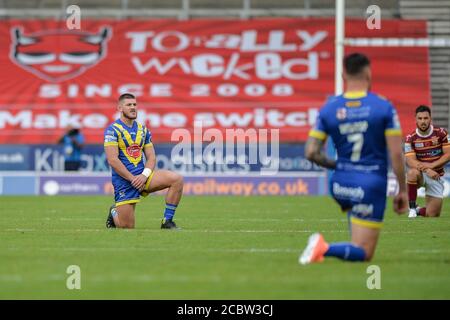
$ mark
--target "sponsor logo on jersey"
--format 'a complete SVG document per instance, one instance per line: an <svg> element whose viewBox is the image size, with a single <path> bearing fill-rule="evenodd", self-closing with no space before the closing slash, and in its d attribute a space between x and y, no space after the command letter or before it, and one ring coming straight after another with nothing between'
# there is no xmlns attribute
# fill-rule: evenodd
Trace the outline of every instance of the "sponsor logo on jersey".
<svg viewBox="0 0 450 320"><path fill-rule="evenodd" d="M364 190L360 187L355 188L351 187L341 186L339 183L335 182L333 184L333 191L334 195L338 198L361 200L363 199L365 194Z"/></svg>
<svg viewBox="0 0 450 320"><path fill-rule="evenodd" d="M117 138L113 135L105 135L104 143L105 141L105 143L112 142L117 142Z"/></svg>
<svg viewBox="0 0 450 320"><path fill-rule="evenodd" d="M344 104L348 107L357 107L361 106L361 101L348 101Z"/></svg>
<svg viewBox="0 0 450 320"><path fill-rule="evenodd" d="M438 145L439 144L439 140L438 137L433 137L432 140L432 145Z"/></svg>
<svg viewBox="0 0 450 320"><path fill-rule="evenodd" d="M372 214L373 214L373 204L357 204L352 207L352 212L359 214L363 216L368 216Z"/></svg>
<svg viewBox="0 0 450 320"><path fill-rule="evenodd" d="M442 151L441 149L436 149L438 150L433 150L424 152L420 152L417 154L421 157L434 157L440 155L441 155Z"/></svg>
<svg viewBox="0 0 450 320"><path fill-rule="evenodd" d="M137 144L132 144L132 145L126 148L126 151L129 156L135 158L135 159L138 158L141 154L141 149L139 145Z"/></svg>
<svg viewBox="0 0 450 320"><path fill-rule="evenodd" d="M410 143L405 143L404 148L405 153L407 153L412 151L412 148Z"/></svg>
<svg viewBox="0 0 450 320"><path fill-rule="evenodd" d="M339 133L343 135L357 133L363 133L367 131L368 127L369 126L368 121L360 121L356 122L348 123L343 123L339 125Z"/></svg>
<svg viewBox="0 0 450 320"><path fill-rule="evenodd" d="M344 120L346 118L347 114L347 112L345 108L339 108L338 110L337 108L336 114L336 118L340 120Z"/></svg>

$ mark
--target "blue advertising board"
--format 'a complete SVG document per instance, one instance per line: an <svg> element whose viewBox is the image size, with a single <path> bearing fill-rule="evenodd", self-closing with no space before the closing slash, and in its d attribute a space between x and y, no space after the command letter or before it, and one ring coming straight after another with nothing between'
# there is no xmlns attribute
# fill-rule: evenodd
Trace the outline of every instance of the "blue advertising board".
<svg viewBox="0 0 450 320"><path fill-rule="evenodd" d="M32 151L29 146L21 145L0 145L0 171L7 170L19 171L20 170L32 170L34 169L31 155Z"/></svg>
<svg viewBox="0 0 450 320"><path fill-rule="evenodd" d="M188 176L184 177L184 195L231 195L240 196L263 195L317 195L326 193L325 180L323 174L313 175L308 174L297 176L278 176L266 177L257 175L243 176ZM39 176L39 194L52 196L57 195L113 195L113 190L110 175L75 175L71 174L53 175L45 175ZM158 194L165 194L164 190Z"/></svg>
<svg viewBox="0 0 450 320"><path fill-rule="evenodd" d="M111 178L108 176L76 175L67 174L65 175L57 175L41 176L39 182L39 194L44 195L95 195L110 194L112 193Z"/></svg>
<svg viewBox="0 0 450 320"><path fill-rule="evenodd" d="M261 150L253 147L241 150L234 146L230 151L224 146L221 153L207 153L207 148L202 148L199 152L192 147L188 148L188 155L175 149L176 144L155 144L155 150L157 157L157 168L171 170L184 174L205 174L218 173L241 174L256 172L260 172L264 166L275 165L280 172L290 172L323 171L318 166L313 164L304 157L304 144L280 144L278 153L275 157L270 150L262 155ZM0 167L2 163L2 153L4 165L0 170L28 170L40 172L61 172L64 168L64 155L62 146L56 145L46 145L14 146L0 146ZM87 145L83 150L81 167L80 171L87 172L110 172L102 145ZM271 156L280 160L270 164Z"/></svg>
<svg viewBox="0 0 450 320"><path fill-rule="evenodd" d="M251 173L243 175L217 174L202 175L194 174L184 175L184 195L233 195L240 196L263 195L328 195L328 181L324 172L299 173L282 173L272 176L265 176L255 173ZM0 195L113 195L113 187L111 183L111 177L109 173L64 173L6 172L0 172ZM395 177L390 173L388 181L387 191L388 197L396 194L398 187ZM444 185L444 197L450 197L450 173L443 177ZM425 197L423 187L418 190L418 197ZM164 194L164 191L158 193Z"/></svg>
<svg viewBox="0 0 450 320"><path fill-rule="evenodd" d="M38 178L32 174L27 174L7 175L0 173L0 195L34 195L38 194L37 188L38 182Z"/></svg>

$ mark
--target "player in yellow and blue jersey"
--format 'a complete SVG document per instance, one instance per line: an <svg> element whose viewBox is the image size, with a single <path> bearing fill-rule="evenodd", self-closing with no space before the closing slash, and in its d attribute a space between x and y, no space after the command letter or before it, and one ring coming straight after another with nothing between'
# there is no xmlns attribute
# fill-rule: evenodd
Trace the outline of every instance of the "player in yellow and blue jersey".
<svg viewBox="0 0 450 320"><path fill-rule="evenodd" d="M134 95L126 93L119 96L118 107L120 118L107 127L104 134L104 147L108 163L112 169L112 181L115 197L115 204L109 210L106 224L107 228L134 228L135 222L135 207L142 197L146 196L150 193L168 188L164 216L161 226L162 229L179 229L173 220L173 216L182 196L183 186L183 179L181 175L167 170L155 170L156 158L150 131L143 125L137 122L137 103Z"/></svg>
<svg viewBox="0 0 450 320"><path fill-rule="evenodd" d="M398 213L406 212L408 201L406 189L404 162L402 151L402 135L396 110L386 99L370 92L371 80L370 60L359 52L344 57L344 79L346 83L346 93L333 97L321 108L315 128L311 130L306 147L306 158L326 168L334 169L330 182L330 192L343 211L348 213L351 231L351 242L335 243L328 244L320 233L310 236L307 247L298 259L301 264L320 262L326 257L331 256L350 261L369 261L373 257L381 228L386 204L388 161L388 150L390 155L391 164L399 185L399 191L394 200L394 210ZM330 159L322 152L322 147L329 135L332 139L337 155L337 160Z"/></svg>

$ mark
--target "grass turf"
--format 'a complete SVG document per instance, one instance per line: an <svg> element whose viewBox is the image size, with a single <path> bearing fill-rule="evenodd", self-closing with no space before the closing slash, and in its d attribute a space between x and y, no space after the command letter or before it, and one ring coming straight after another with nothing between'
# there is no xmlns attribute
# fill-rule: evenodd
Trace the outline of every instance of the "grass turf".
<svg viewBox="0 0 450 320"><path fill-rule="evenodd" d="M176 221L184 230L179 232L160 230L160 223L165 201L160 195L146 198L138 205L135 230L107 230L104 226L107 211L111 201L110 197L62 197L0 197L0 299L270 299L450 299L450 201L446 200L441 218L408 220L406 216L397 216L392 212L390 200L385 217L385 223L374 260L369 263L345 263L331 257L321 264L300 266L297 261L309 235L316 231L322 232L328 241L346 241L349 237L346 218L329 197L185 197L177 212ZM67 269L68 265L78 265L81 269L81 290L66 289ZM373 263L381 268L381 290L369 290L365 284L368 278L367 267Z"/></svg>

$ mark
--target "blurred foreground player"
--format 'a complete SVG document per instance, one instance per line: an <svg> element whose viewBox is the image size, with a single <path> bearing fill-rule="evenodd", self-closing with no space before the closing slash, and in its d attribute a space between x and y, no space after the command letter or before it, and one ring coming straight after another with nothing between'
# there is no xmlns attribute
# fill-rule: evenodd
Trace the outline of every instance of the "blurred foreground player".
<svg viewBox="0 0 450 320"><path fill-rule="evenodd" d="M386 203L388 160L388 149L394 173L399 183L399 191L394 200L394 211L400 214L407 211L407 198L401 130L395 108L385 99L368 91L371 86L371 76L370 61L362 54L355 53L345 57L344 62L345 69L343 77L346 83L346 92L342 95L332 97L320 111L315 128L311 130L306 147L306 157L317 164L330 169L335 169L330 182L330 188L333 197L348 215L350 222L351 242L335 243L327 243L321 234L317 233L310 236L307 246L299 258L299 263L306 264L323 261L324 257L335 257L348 261L370 261L374 254L382 224ZM321 150L328 136L331 137L337 152L337 160L329 159Z"/></svg>
<svg viewBox="0 0 450 320"><path fill-rule="evenodd" d="M418 216L431 217L436 217L440 216L443 202L444 192L444 184L441 178L444 174L444 167L450 160L450 144L448 140L448 134L445 129L436 127L432 125L431 111L428 106L421 105L416 110L416 130L406 137L405 146L405 156L408 167L407 178L407 183L409 199L409 218L414 218ZM417 189L422 186L426 189L426 207L422 208L418 207L416 203L417 195Z"/></svg>
<svg viewBox="0 0 450 320"><path fill-rule="evenodd" d="M137 115L137 105L136 98L131 94L120 95L117 108L121 115L119 119L106 128L104 136L104 147L108 163L112 168L112 180L115 196L115 204L109 210L106 224L107 228L135 228L135 206L140 200L140 196L145 197L150 193L168 188L164 218L161 225L161 229L178 229L173 219L174 214L182 196L183 186L183 178L179 174L165 170L154 170L156 162L155 152L153 146L151 133L146 127L136 121ZM144 155L146 160L144 163Z"/></svg>

